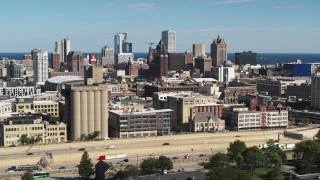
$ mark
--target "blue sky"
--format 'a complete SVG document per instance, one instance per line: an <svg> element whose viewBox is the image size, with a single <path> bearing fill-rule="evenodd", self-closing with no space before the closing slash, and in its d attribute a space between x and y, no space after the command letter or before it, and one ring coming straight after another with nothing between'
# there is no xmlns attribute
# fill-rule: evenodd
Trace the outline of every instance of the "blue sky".
<svg viewBox="0 0 320 180"><path fill-rule="evenodd" d="M114 34L118 32L128 32L128 41L133 43L133 52L146 52L148 48L148 42L158 42L161 37L161 31L169 29L177 31L177 49L180 53L192 48L192 43L204 42L206 46L206 51L210 52L210 43L219 35L228 43L228 52L235 52L252 50L259 53L268 52L301 53L320 53L320 0L89 0L0 0L0 52L28 52L35 47L50 51L54 50L54 42L67 37L71 39L72 49L84 52L99 52L102 47L106 45L113 47Z"/></svg>

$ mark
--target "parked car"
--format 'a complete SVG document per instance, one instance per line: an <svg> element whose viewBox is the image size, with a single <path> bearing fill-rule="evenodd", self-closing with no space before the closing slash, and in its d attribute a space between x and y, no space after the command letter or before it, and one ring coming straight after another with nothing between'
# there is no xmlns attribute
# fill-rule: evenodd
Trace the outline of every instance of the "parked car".
<svg viewBox="0 0 320 180"><path fill-rule="evenodd" d="M240 135L236 135L235 137L242 137Z"/></svg>
<svg viewBox="0 0 320 180"><path fill-rule="evenodd" d="M126 162L129 162L129 159L125 159L122 161Z"/></svg>
<svg viewBox="0 0 320 180"><path fill-rule="evenodd" d="M79 151L85 151L85 148L81 148L79 149L77 150Z"/></svg>
<svg viewBox="0 0 320 180"><path fill-rule="evenodd" d="M27 153L27 155L34 155L34 153Z"/></svg>
<svg viewBox="0 0 320 180"><path fill-rule="evenodd" d="M163 145L170 145L170 143L163 143Z"/></svg>
<svg viewBox="0 0 320 180"><path fill-rule="evenodd" d="M62 166L63 167L59 167L59 169L68 169L66 167Z"/></svg>
<svg viewBox="0 0 320 180"><path fill-rule="evenodd" d="M157 153L151 153L150 156L157 156Z"/></svg>
<svg viewBox="0 0 320 180"><path fill-rule="evenodd" d="M180 157L176 156L171 159L180 159L178 158Z"/></svg>
<svg viewBox="0 0 320 180"><path fill-rule="evenodd" d="M200 154L199 157L206 157L206 154Z"/></svg>
<svg viewBox="0 0 320 180"><path fill-rule="evenodd" d="M8 147L16 147L18 145L15 144L13 144Z"/></svg>

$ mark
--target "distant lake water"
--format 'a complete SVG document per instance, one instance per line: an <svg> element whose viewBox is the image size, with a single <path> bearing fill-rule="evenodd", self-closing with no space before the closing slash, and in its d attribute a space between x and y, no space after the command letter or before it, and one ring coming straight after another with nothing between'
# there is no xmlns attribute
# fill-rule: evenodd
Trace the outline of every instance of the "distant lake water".
<svg viewBox="0 0 320 180"><path fill-rule="evenodd" d="M260 64L271 64L282 63L291 62L296 60L299 59L304 63L314 63L319 62L320 64L320 53L257 53L257 63ZM29 53L0 53L0 58L5 57L11 59L19 60L23 59L23 55L27 54L31 54ZM148 53L134 53L134 55L135 59L142 58L146 58ZM230 60L234 63L235 54L233 53L228 53L228 60ZM53 53L49 53L49 62L51 62L51 54ZM101 56L101 54L99 53L91 53L96 55ZM83 53L85 56L90 53ZM209 55L211 54L206 54Z"/></svg>

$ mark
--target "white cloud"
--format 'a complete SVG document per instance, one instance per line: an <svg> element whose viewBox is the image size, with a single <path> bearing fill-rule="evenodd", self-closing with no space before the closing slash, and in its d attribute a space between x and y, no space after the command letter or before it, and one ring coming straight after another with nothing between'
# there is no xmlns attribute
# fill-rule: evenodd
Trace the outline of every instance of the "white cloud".
<svg viewBox="0 0 320 180"><path fill-rule="evenodd" d="M219 0L221 1L216 1L209 3L212 4L231 4L244 3L253 2L257 0Z"/></svg>
<svg viewBox="0 0 320 180"><path fill-rule="evenodd" d="M128 6L126 7L137 9L141 9L145 10L152 9L160 7L158 4L152 3L136 3L134 4L128 4Z"/></svg>

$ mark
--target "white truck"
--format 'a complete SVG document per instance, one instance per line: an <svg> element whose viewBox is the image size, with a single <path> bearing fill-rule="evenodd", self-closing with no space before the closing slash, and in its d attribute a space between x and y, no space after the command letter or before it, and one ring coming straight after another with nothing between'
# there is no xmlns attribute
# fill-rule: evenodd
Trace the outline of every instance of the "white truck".
<svg viewBox="0 0 320 180"><path fill-rule="evenodd" d="M287 150L291 150L295 148L295 144L291 143L287 143L289 144L285 144L285 146Z"/></svg>
<svg viewBox="0 0 320 180"><path fill-rule="evenodd" d="M114 159L127 158L127 154L123 153L118 153L120 154L108 155L102 155L98 157L98 160L107 160Z"/></svg>

